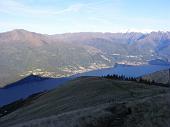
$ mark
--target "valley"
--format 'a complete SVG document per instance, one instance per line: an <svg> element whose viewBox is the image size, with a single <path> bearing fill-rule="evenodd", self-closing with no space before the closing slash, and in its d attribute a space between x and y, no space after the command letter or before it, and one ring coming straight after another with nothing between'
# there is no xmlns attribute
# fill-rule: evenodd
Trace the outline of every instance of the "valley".
<svg viewBox="0 0 170 127"><path fill-rule="evenodd" d="M43 70L38 70L37 69L38 73L31 73L28 75L27 76L25 75L22 79L8 85L0 89L0 106L7 104L8 104L19 99L23 98L23 99L33 94L37 93L51 90L69 81L70 80L75 79L79 77L86 76L98 76L100 77L109 75L113 75L113 74L121 76L137 78L144 77L149 77L156 82L158 82L157 78L151 78L155 76L148 76L153 74L154 75L154 73L158 73L159 77L159 79L163 79L163 81L167 83L167 81L169 78L167 74L166 78L162 77L161 72L159 75L159 71L162 71L170 69L170 65L137 65L139 66L125 65L118 64L114 67L104 68L90 71L90 69L88 72L78 73L65 77L60 77L58 78L55 74L55 73L48 72L49 75L47 75L47 78L44 72L40 72ZM167 73L163 74L166 75Z"/></svg>
<svg viewBox="0 0 170 127"><path fill-rule="evenodd" d="M0 125L3 127L27 127L66 126L70 123L69 126L73 127L78 126L82 127L86 126L101 127L108 124L109 127L114 126L121 126L123 127L128 125L136 127L136 122L138 123L137 126L142 127L150 125L154 126L160 124L158 127L169 125L169 122L162 123L161 120L166 116L168 121L169 115L169 111L167 107L169 104L169 79L170 59L168 50L169 45L165 47L162 45L170 40L170 32L153 32L148 34L136 33L74 33L51 35L47 35L21 30L14 30L12 31L0 34L0 86L0 117ZM160 106L165 108L152 114L154 110L159 110ZM109 75L115 75L121 78L110 78ZM160 119L155 123L155 115ZM152 119L144 116L151 115ZM151 106L156 104L157 107Z"/></svg>
<svg viewBox="0 0 170 127"><path fill-rule="evenodd" d="M170 27L170 0L0 0L0 127L170 127Z"/></svg>
<svg viewBox="0 0 170 127"><path fill-rule="evenodd" d="M169 47L168 43L170 39L170 32L162 32L140 33L135 32L125 33L113 33L87 32L59 34L49 35L32 32L21 29L17 29L9 32L0 33L0 69L2 73L0 75L0 86L2 87L6 85L21 79L26 76L32 73L43 76L48 77L63 77L98 69L112 67L118 64L139 65L148 64L149 60L160 59L166 62L170 60L170 55L168 51Z"/></svg>

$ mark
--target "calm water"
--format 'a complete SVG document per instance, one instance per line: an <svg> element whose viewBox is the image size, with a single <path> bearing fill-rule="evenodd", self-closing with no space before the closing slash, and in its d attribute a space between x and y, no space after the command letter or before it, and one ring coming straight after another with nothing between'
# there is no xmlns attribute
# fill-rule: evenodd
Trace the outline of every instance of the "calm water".
<svg viewBox="0 0 170 127"><path fill-rule="evenodd" d="M92 71L83 73L81 74L74 75L73 77L86 76L104 76L110 74L110 75L112 74L123 75L127 77L138 77L151 73L162 70L167 69L169 69L170 67L170 66L154 65L144 65L138 66L122 65L117 65L116 67L108 68L97 70Z"/></svg>
<svg viewBox="0 0 170 127"><path fill-rule="evenodd" d="M16 86L3 89L0 89L0 106L6 104L10 103L19 99L28 97L28 96L33 94L36 93L53 89L71 79L74 78L81 76L104 76L109 74L113 74L124 75L128 77L137 77L142 76L146 74L152 73L158 71L170 68L170 66L151 65L133 66L122 65L118 65L114 68L109 68L92 71L79 74L77 74L68 78L49 79L44 81L27 83L23 84L16 85Z"/></svg>

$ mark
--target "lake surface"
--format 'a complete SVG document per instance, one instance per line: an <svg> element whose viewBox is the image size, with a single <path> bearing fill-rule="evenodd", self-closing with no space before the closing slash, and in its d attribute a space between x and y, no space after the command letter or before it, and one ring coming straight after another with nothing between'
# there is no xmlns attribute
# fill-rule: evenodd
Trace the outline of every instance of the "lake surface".
<svg viewBox="0 0 170 127"><path fill-rule="evenodd" d="M17 84L12 87L8 87L0 89L0 106L7 104L22 98L25 98L31 95L36 93L50 90L56 88L56 87L65 83L68 81L77 77L84 76L105 76L109 74L112 75L112 74L123 75L127 77L138 77L151 73L162 70L170 68L170 66L154 65L147 65L135 66L121 65L117 65L116 67L101 69L83 73L74 75L70 77L66 78L62 78L50 79L43 81L38 81L40 82L34 81L28 83L18 84Z"/></svg>
<svg viewBox="0 0 170 127"><path fill-rule="evenodd" d="M51 90L63 84L70 79L68 78L60 78L56 79L50 79L37 82L35 81L36 82L31 82L17 85L12 87L2 88L0 90L0 106L11 103L12 102L20 99L25 98L33 94L45 91Z"/></svg>
<svg viewBox="0 0 170 127"><path fill-rule="evenodd" d="M88 76L105 76L109 74L112 75L112 74L123 75L127 77L138 77L148 74L158 71L168 69L170 68L170 66L156 65L142 65L138 66L124 65L117 65L116 67L108 68L101 69L88 72L77 74L72 77Z"/></svg>

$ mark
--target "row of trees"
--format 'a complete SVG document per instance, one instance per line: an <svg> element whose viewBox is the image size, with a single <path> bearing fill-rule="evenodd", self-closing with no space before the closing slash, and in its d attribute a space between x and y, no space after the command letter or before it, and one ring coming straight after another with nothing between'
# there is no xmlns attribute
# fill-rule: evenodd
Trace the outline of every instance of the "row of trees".
<svg viewBox="0 0 170 127"><path fill-rule="evenodd" d="M153 81L146 80L141 77L140 78L128 77L127 77L123 75L118 75L115 74L111 75L103 76L104 78L118 80L131 81L140 82L138 83L143 83L151 85L159 85Z"/></svg>

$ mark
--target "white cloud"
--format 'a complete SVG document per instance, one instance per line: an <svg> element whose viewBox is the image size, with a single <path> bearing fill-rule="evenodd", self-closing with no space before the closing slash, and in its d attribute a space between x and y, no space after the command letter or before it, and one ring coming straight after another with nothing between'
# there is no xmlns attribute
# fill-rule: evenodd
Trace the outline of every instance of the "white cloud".
<svg viewBox="0 0 170 127"><path fill-rule="evenodd" d="M70 12L76 12L80 10L83 6L83 4L77 4L71 5L66 8L59 10L55 10L40 8L34 8L30 6L24 4L18 1L14 0L5 0L0 2L0 12L11 14L18 15L32 15L30 16L37 15L35 16L40 15L56 15L65 13Z"/></svg>
<svg viewBox="0 0 170 127"><path fill-rule="evenodd" d="M51 14L60 14L68 12L77 12L85 5L81 4L76 4L72 5L65 9L57 11L53 11L47 13Z"/></svg>

